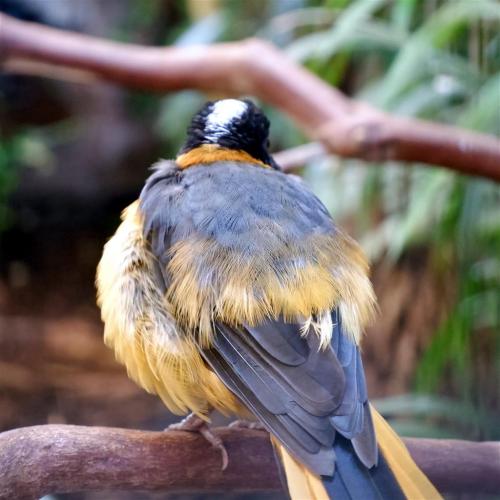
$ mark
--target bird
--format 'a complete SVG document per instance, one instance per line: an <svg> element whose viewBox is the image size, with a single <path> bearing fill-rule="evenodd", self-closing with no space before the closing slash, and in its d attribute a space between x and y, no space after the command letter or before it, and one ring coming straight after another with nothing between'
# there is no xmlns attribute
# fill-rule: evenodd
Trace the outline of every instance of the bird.
<svg viewBox="0 0 500 500"><path fill-rule="evenodd" d="M286 486L292 499L440 498L439 493L416 465L399 437L369 402L359 344L366 326L376 318L377 307L366 258L358 244L335 224L328 210L298 176L284 173L269 152L269 119L251 100L230 98L207 102L191 119L184 144L174 160L160 160L154 167L137 200L123 211L121 224L105 246L96 274L97 299L104 325L104 340L132 379L146 391L158 395L171 412L189 416L175 428L198 431L222 451L224 468L228 458L222 442L207 426L211 411L255 420L269 432L286 477Z"/></svg>

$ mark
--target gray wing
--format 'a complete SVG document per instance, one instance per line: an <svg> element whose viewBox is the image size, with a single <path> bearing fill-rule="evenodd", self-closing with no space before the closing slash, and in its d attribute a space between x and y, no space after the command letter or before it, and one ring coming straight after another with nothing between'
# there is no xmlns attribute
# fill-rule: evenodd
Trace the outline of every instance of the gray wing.
<svg viewBox="0 0 500 500"><path fill-rule="evenodd" d="M367 397L365 380L358 347L341 333L341 325L335 310L332 314L335 326L332 343L329 348L320 351L318 338L313 331L302 337L299 325L285 323L279 320L267 322L257 327L232 328L218 323L213 348L203 353L208 363L230 390L234 392L276 438L295 456L317 474L332 475L334 471L335 455L333 444L337 433L350 440L358 457L367 468L377 464L377 447Z"/></svg>

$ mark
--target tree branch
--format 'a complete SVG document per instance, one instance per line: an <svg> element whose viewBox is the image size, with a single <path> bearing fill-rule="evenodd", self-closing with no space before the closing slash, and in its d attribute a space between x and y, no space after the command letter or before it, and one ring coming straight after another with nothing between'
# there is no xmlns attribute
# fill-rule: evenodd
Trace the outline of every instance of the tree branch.
<svg viewBox="0 0 500 500"><path fill-rule="evenodd" d="M200 436L193 433L175 431L165 432L149 432L125 429L63 425L47 425L17 429L0 434L0 498L39 498L44 494L96 490L136 490L180 492L192 492L197 491L212 492L224 490L239 491L259 491L280 489L280 484L269 439L265 433L259 431L218 429L217 433L222 437L229 455L229 465L225 472L221 471L221 455Z"/></svg>
<svg viewBox="0 0 500 500"><path fill-rule="evenodd" d="M0 52L5 70L70 79L81 78L88 82L99 78L131 87L157 91L169 91L189 88L233 95L252 94L287 113L312 139L321 141L330 152L346 157L353 157L378 161L390 159L444 166L461 172L500 180L500 141L494 136L479 134L449 126L389 115L363 103L353 101L286 57L282 52L266 42L253 39L239 42L207 46L154 48L113 42L16 20L0 13Z"/></svg>
<svg viewBox="0 0 500 500"><path fill-rule="evenodd" d="M413 458L423 471L441 492L449 494L474 493L476 497L481 494L498 494L500 490L500 442L472 442L460 440L446 440L408 438L403 439Z"/></svg>
<svg viewBox="0 0 500 500"><path fill-rule="evenodd" d="M158 432L65 425L45 425L16 429L0 434L0 498L32 498L54 493L99 490L132 490L177 492L258 491L280 490L281 485L267 433L255 430L220 428L214 430L222 437L229 455L229 467L222 473L220 453L214 449L199 435L180 431ZM448 493L491 493L500 491L500 443L476 443L461 441L422 439L407 439L406 443L418 464L441 491Z"/></svg>

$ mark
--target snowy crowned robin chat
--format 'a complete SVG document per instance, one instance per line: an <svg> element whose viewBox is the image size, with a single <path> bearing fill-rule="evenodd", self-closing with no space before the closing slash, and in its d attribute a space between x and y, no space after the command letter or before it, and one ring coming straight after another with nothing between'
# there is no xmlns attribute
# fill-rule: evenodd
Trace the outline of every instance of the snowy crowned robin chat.
<svg viewBox="0 0 500 500"><path fill-rule="evenodd" d="M112 348L132 379L149 392L158 395L172 413L192 415L175 428L198 431L222 451L224 467L228 459L223 444L207 427L211 410L243 417L253 416L269 432L282 464L291 498L297 499L315 498L356 499L440 498L438 493L414 463L401 440L369 403L359 345L364 328L375 317L376 301L368 273L368 264L358 244L335 225L325 206L298 177L282 173L268 151L269 120L250 100L226 99L207 103L192 119L185 142L175 160L157 162L137 201L124 210L122 224L106 245L97 272L98 301L105 326L105 343Z"/></svg>

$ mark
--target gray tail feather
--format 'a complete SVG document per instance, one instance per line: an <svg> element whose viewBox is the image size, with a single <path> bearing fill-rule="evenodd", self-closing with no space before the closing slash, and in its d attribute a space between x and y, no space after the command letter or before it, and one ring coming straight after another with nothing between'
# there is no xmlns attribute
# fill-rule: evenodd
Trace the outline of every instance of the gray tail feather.
<svg viewBox="0 0 500 500"><path fill-rule="evenodd" d="M354 452L351 442L339 434L337 434L334 445L336 459L334 476L330 477L322 476L322 482L330 498L337 500L392 500L407 499L384 458L382 453L379 453L378 465L368 469L363 465Z"/></svg>

